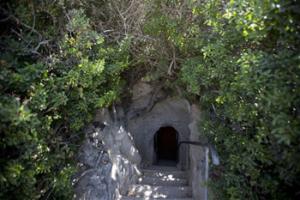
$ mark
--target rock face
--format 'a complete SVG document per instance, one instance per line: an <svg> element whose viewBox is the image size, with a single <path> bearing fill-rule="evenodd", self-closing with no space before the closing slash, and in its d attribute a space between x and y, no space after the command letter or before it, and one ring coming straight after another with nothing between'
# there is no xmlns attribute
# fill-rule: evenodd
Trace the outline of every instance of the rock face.
<svg viewBox="0 0 300 200"><path fill-rule="evenodd" d="M128 132L123 127L120 122L112 120L107 110L98 111L94 123L98 126L89 125L86 131L86 139L83 145L81 146L79 154L79 159L81 170L77 178L77 183L75 187L75 199L102 200L110 200L117 199L122 194L126 193L130 184L136 182L140 174L138 167L141 161L141 158L137 150L134 145L132 138Z"/></svg>

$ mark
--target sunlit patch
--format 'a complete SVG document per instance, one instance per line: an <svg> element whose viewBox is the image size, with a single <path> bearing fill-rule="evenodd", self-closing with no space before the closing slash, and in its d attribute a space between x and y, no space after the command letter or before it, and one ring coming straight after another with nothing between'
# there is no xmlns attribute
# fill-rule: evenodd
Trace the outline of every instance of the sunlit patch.
<svg viewBox="0 0 300 200"><path fill-rule="evenodd" d="M113 164L111 171L111 177L113 180L117 180L117 176L116 178L118 169L117 165Z"/></svg>

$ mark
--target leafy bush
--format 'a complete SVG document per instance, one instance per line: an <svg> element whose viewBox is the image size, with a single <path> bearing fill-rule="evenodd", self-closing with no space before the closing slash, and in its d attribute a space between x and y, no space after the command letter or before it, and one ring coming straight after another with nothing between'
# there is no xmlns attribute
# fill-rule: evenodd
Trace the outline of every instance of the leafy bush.
<svg viewBox="0 0 300 200"><path fill-rule="evenodd" d="M263 1L251 0L246 1L236 0L227 1L215 0L196 1L192 0L149 0L145 1L131 0L94 1L90 0L66 1L27 1L19 0L1 3L0 58L1 71L0 76L0 127L1 133L0 150L0 173L1 199L70 199L72 195L71 175L75 172L74 157L81 137L80 132L85 123L91 120L94 108L108 106L120 96L127 95L126 87L142 77L158 82L175 93L180 91L193 102L199 104L206 114L200 128L221 153L221 165L211 170L211 186L215 199L299 199L300 174L299 153L300 107L300 82L299 25L300 19L298 2L294 0L267 0Z"/></svg>
<svg viewBox="0 0 300 200"><path fill-rule="evenodd" d="M0 57L1 66L0 85L1 90L0 103L0 126L1 134L0 184L1 188L0 199L72 199L71 177L76 169L74 157L82 137L81 132L82 127L92 119L94 110L100 107L107 106L117 99L122 88L121 73L128 65L128 41L126 37L120 45L107 45L103 36L93 28L83 8L65 9L66 4L55 5L48 1L48 7L41 2L33 5L27 5L25 1L19 1L8 6L4 5L2 9L7 16L13 16L4 21L6 29L1 35L1 47L3 51ZM34 12L46 13L56 20L64 20L66 25L48 24L43 24L43 17L34 16L36 27L27 25L32 21L28 15L31 6L35 6ZM54 30L62 31L62 35L57 35Z"/></svg>
<svg viewBox="0 0 300 200"><path fill-rule="evenodd" d="M220 1L208 1L201 7L196 7L197 14L205 19L205 23L210 31L206 41L201 44L201 54L186 60L181 69L181 78L190 92L200 96L200 103L207 111L207 117L201 127L202 131L216 146L220 153L222 165L213 169L211 182L216 199L294 199L299 197L299 189L300 166L298 161L300 136L299 105L300 94L299 87L300 82L299 55L299 13L295 11L300 8L295 1L231 1L225 4Z"/></svg>

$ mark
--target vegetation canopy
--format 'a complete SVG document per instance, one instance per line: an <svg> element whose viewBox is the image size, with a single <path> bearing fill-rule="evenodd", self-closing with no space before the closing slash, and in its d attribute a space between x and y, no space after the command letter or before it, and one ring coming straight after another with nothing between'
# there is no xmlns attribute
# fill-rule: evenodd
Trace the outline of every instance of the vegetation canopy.
<svg viewBox="0 0 300 200"><path fill-rule="evenodd" d="M130 96L129 88L138 80L142 79L160 84L175 95L179 95L200 106L203 112L200 128L203 135L207 137L220 153L221 165L211 169L209 186L215 199L300 199L300 60L300 6L298 0L164 0L74 0L70 1L58 0L10 0L0 3L0 65L1 69L0 74L0 199L72 199L72 176L76 171L75 156L83 138L82 132L83 126L92 120L96 108L108 107Z"/></svg>

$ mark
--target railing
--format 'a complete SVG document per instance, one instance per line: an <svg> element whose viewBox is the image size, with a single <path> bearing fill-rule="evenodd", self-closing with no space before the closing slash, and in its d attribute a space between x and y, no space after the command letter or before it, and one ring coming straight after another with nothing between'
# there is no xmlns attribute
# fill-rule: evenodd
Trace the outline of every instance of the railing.
<svg viewBox="0 0 300 200"><path fill-rule="evenodd" d="M205 156L205 181L208 181L209 171L209 161L208 156L209 158L209 151L211 154L211 158L212 162L214 165L218 165L220 164L219 157L214 147L210 144L197 141L180 141L178 144L178 154L180 151L180 147L184 144L192 145L201 146L205 148L204 152ZM203 198L205 200L209 199L208 198L208 190L206 186Z"/></svg>
<svg viewBox="0 0 300 200"><path fill-rule="evenodd" d="M213 146L207 143L205 143L197 141L180 141L178 144L178 153L180 152L180 148L182 145L183 144L194 145L198 146L207 147L209 151L211 154L211 159L213 164L215 165L219 165L220 163L218 154Z"/></svg>
<svg viewBox="0 0 300 200"><path fill-rule="evenodd" d="M178 145L178 149L180 149L180 146L183 144L188 144L200 146L206 146L208 145L201 142L195 141L180 141Z"/></svg>

